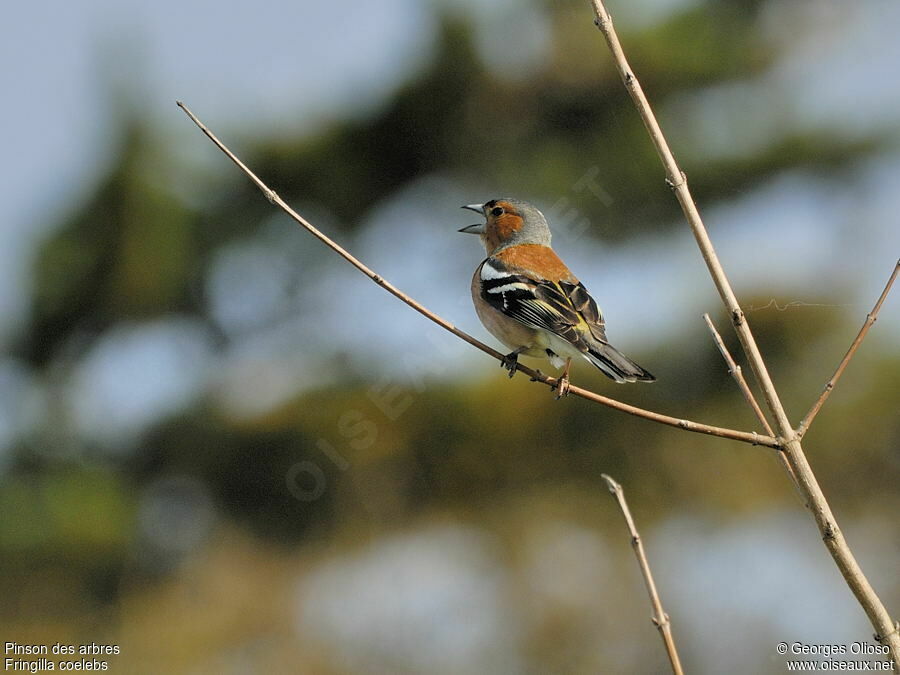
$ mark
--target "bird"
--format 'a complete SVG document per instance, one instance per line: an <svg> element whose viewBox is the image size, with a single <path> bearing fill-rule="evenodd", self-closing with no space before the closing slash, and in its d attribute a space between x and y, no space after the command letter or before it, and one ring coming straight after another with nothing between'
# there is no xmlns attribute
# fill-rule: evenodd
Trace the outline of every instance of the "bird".
<svg viewBox="0 0 900 675"><path fill-rule="evenodd" d="M471 282L471 292L477 315L487 330L511 351L500 361L511 377L515 374L519 355L547 358L554 368L565 368L554 386L557 400L570 392L569 373L573 358L584 358L617 383L656 381L654 376L607 342L604 319L594 299L551 247L551 232L545 216L533 204L513 198L502 198L461 207L482 214L486 221L461 228L459 232L479 235L488 255L478 266Z"/></svg>

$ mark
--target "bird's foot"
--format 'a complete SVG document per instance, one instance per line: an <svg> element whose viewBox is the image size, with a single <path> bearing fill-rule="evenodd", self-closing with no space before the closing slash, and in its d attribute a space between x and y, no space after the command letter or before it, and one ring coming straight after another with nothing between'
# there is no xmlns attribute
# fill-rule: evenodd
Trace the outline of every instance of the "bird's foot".
<svg viewBox="0 0 900 675"><path fill-rule="evenodd" d="M556 381L552 388L556 390L556 400L569 395L570 390L569 373L571 365L571 356L566 361L563 373Z"/></svg>
<svg viewBox="0 0 900 675"><path fill-rule="evenodd" d="M568 374L565 374L557 379L556 383L550 388L556 391L556 400L569 395L571 386L570 385Z"/></svg>
<svg viewBox="0 0 900 675"><path fill-rule="evenodd" d="M519 352L517 351L513 351L502 358L500 362L500 366L508 371L509 378L513 377L517 369L518 356Z"/></svg>
<svg viewBox="0 0 900 675"><path fill-rule="evenodd" d="M546 376L538 369L536 369L535 372L535 376L534 376L530 378L530 382L543 381L543 380Z"/></svg>

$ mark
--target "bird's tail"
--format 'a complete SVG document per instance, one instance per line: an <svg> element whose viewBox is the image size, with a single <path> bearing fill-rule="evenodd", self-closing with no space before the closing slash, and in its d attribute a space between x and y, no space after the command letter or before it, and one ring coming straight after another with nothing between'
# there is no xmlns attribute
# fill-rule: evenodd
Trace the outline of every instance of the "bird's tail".
<svg viewBox="0 0 900 675"><path fill-rule="evenodd" d="M618 383L641 381L652 382L657 378L607 343L595 342L584 355L594 365L606 375Z"/></svg>

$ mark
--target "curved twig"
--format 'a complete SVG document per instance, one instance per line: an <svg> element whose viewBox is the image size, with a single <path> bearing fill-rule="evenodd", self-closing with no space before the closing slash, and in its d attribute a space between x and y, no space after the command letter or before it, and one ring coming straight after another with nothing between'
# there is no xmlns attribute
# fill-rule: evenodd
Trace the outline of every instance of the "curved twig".
<svg viewBox="0 0 900 675"><path fill-rule="evenodd" d="M427 318L476 348L502 362L504 355L476 339L433 312L386 280L363 263L297 213L260 179L203 124L181 101L176 101L178 105L208 138L240 168L257 186L269 201L279 207L295 221L378 285ZM779 441L771 436L719 427L661 414L628 404L576 386L570 386L569 393L574 395L629 414L662 424L690 431L772 448L779 448ZM554 388L558 380L518 363L517 369L537 381Z"/></svg>

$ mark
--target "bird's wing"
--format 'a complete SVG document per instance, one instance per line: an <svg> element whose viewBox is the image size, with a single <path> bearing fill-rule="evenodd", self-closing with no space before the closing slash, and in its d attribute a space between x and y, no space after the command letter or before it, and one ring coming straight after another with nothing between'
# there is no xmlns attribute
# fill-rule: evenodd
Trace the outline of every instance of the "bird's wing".
<svg viewBox="0 0 900 675"><path fill-rule="evenodd" d="M598 307L581 282L573 283L543 279L535 279L491 256L482 264L480 276L481 282L481 296L490 305L526 326L549 331L565 339L582 351L586 351L591 337L602 342L606 341L603 321Z"/></svg>
<svg viewBox="0 0 900 675"><path fill-rule="evenodd" d="M574 284L563 281L559 281L559 286L575 310L584 320L593 337L600 342L606 342L605 322L598 306L581 281Z"/></svg>

